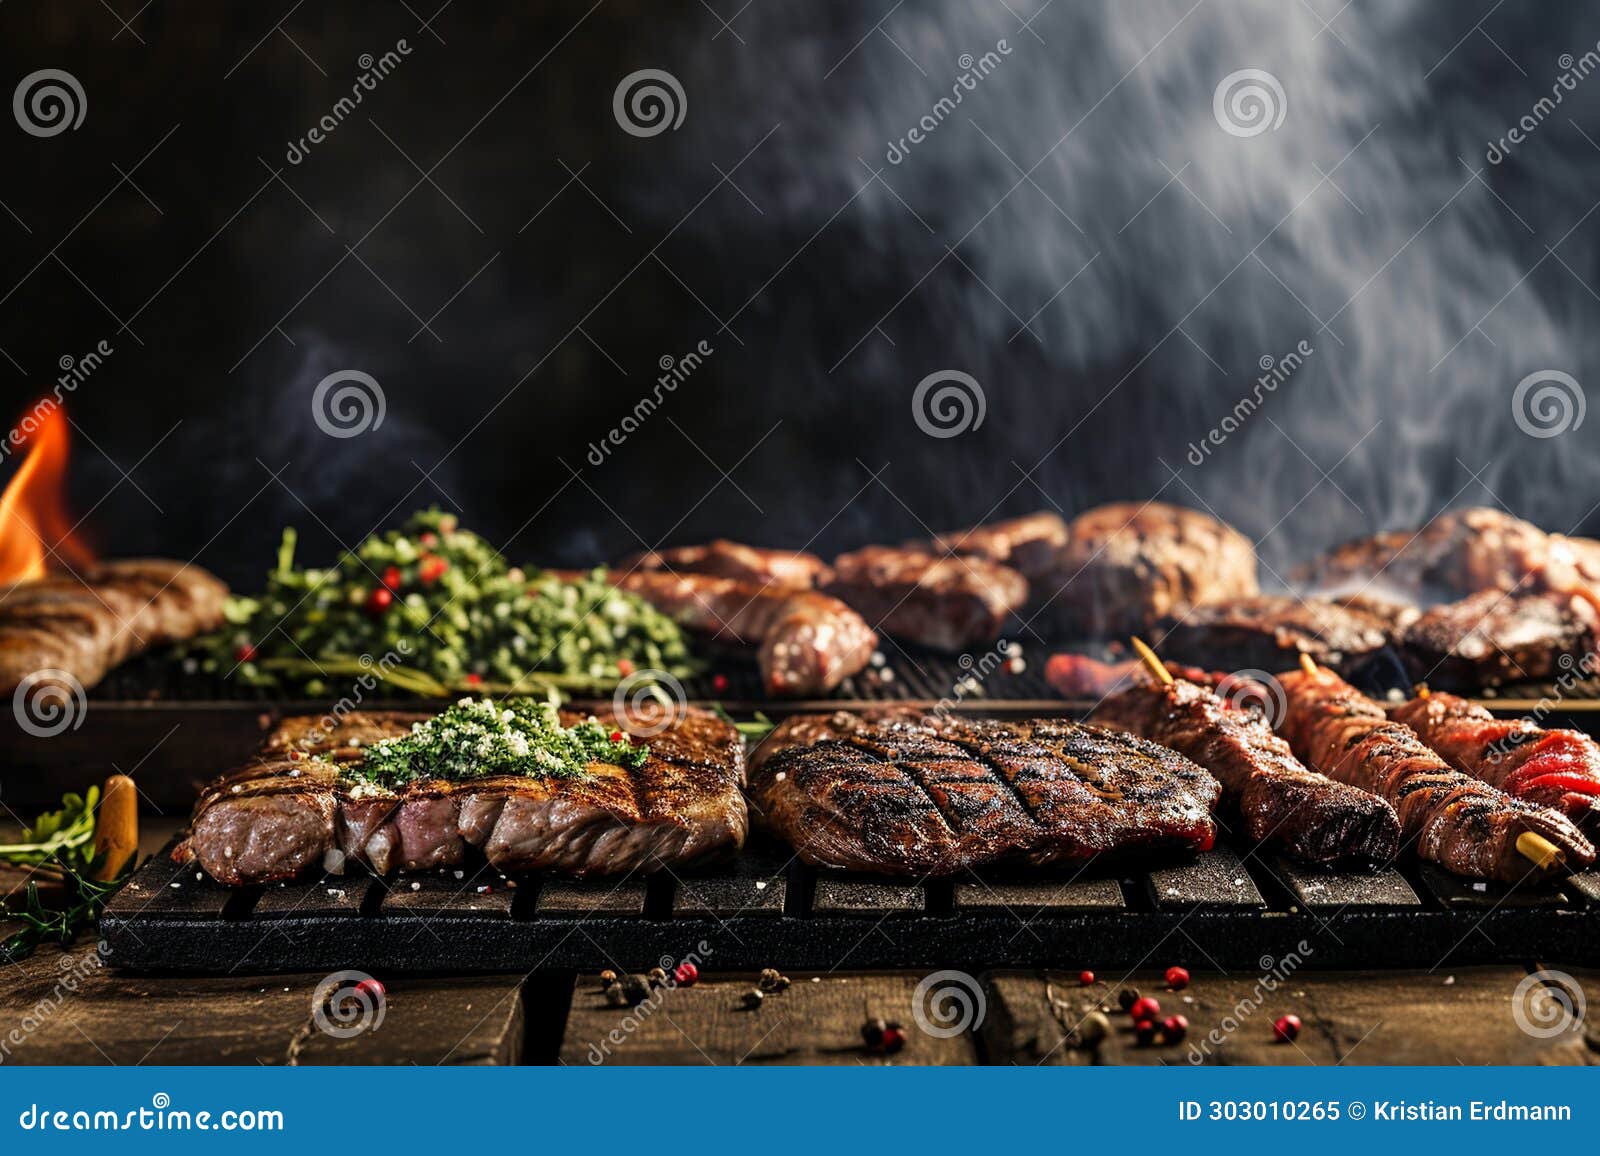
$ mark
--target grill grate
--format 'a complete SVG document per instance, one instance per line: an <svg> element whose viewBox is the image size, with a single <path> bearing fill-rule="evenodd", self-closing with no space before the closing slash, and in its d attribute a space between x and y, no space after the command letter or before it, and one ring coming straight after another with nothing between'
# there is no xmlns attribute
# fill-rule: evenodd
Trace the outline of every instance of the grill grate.
<svg viewBox="0 0 1600 1156"><path fill-rule="evenodd" d="M1187 936L1217 967L1257 970L1292 948L1312 967L1434 967L1523 960L1533 942L1548 961L1591 959L1600 954L1600 872L1532 889L1474 888L1428 866L1406 865L1374 875L1330 874L1260 857L1243 847L1223 845L1192 860L1070 877L971 875L955 880L908 883L810 870L776 847L753 846L731 864L713 871L611 880L504 879L481 861L462 869L382 880L364 875L253 889L227 889L163 853L145 864L111 903L100 922L111 960L121 967L186 972L313 970L359 966L374 970L474 972L555 968L643 970L696 949L720 970L752 970L776 964L796 968L1134 966L1170 935Z"/></svg>

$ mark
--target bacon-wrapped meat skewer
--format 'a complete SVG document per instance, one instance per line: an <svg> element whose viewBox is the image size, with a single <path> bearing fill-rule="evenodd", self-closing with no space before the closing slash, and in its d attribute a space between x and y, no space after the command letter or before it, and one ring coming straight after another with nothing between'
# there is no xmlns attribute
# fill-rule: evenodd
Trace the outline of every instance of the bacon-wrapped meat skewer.
<svg viewBox="0 0 1600 1156"><path fill-rule="evenodd" d="M1296 755L1310 768L1388 800L1397 812L1405 836L1420 857L1466 877L1518 882L1542 867L1584 868L1594 860L1594 848L1569 819L1555 811L1527 803L1453 769L1406 725L1388 718L1383 708L1333 673L1314 667L1280 676L1288 708L1282 729Z"/></svg>
<svg viewBox="0 0 1600 1156"><path fill-rule="evenodd" d="M1389 711L1390 717L1416 731L1421 739L1455 769L1525 801L1558 810L1589 831L1600 825L1600 744L1586 734L1571 730L1547 730L1525 719L1499 719L1483 707L1451 694L1427 693Z"/></svg>

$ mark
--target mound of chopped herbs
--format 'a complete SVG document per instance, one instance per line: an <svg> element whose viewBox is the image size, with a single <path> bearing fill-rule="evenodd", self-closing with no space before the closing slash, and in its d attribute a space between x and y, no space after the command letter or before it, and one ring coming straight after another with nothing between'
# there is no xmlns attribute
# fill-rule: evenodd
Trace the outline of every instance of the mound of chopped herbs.
<svg viewBox="0 0 1600 1156"><path fill-rule="evenodd" d="M439 715L413 725L411 733L372 744L362 761L345 768L346 776L391 789L418 780L441 779L458 782L493 776L514 775L542 778L572 778L580 775L594 761L638 769L648 759L649 747L632 743L623 733L608 730L592 717L571 727L564 727L552 702L519 698L500 703L488 699L463 698Z"/></svg>
<svg viewBox="0 0 1600 1156"><path fill-rule="evenodd" d="M496 694L606 691L634 671L658 670L682 677L694 669L683 633L676 623L636 596L610 587L599 570L572 581L542 572L525 573L450 515L431 510L416 514L399 529L369 537L327 569L294 567L295 531L286 529L276 565L260 598L230 600L227 627L189 652L204 668L262 686L295 688L312 695L347 691L351 685L379 681L392 690L434 697L479 690Z"/></svg>

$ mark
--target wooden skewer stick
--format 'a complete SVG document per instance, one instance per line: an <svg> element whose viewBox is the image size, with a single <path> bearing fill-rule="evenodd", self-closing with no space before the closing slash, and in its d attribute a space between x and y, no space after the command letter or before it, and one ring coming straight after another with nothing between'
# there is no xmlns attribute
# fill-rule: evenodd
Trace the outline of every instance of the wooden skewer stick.
<svg viewBox="0 0 1600 1156"><path fill-rule="evenodd" d="M1308 675L1315 677L1321 673L1312 656L1302 651L1299 657L1302 670Z"/></svg>
<svg viewBox="0 0 1600 1156"><path fill-rule="evenodd" d="M131 778L121 774L112 774L105 782L99 807L95 832L95 852L102 857L93 872L93 878L100 882L108 882L116 878L138 849L137 790Z"/></svg>
<svg viewBox="0 0 1600 1156"><path fill-rule="evenodd" d="M1152 675L1164 684L1170 684L1174 681L1173 676L1156 654L1141 638L1134 636L1130 640L1132 646Z"/></svg>
<svg viewBox="0 0 1600 1156"><path fill-rule="evenodd" d="M1523 831L1516 840L1516 850L1543 871L1553 871L1565 865L1565 855L1563 851L1544 836L1532 831Z"/></svg>
<svg viewBox="0 0 1600 1156"><path fill-rule="evenodd" d="M1425 682L1416 684L1415 689L1415 697L1422 699L1426 699L1430 697L1431 691Z"/></svg>

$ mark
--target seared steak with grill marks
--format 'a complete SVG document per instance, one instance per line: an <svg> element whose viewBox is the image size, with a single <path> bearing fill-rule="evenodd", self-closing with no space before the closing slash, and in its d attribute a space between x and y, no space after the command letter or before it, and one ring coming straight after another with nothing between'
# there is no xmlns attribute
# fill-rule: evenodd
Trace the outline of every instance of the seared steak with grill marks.
<svg viewBox="0 0 1600 1156"><path fill-rule="evenodd" d="M1314 864L1371 867L1389 863L1399 850L1400 824L1392 807L1382 798L1306 769L1260 715L1236 707L1208 688L1180 679L1168 684L1132 686L1096 708L1092 720L1125 729L1184 754L1218 778L1227 804L1243 817L1248 836L1258 843L1279 848L1298 859Z"/></svg>
<svg viewBox="0 0 1600 1156"><path fill-rule="evenodd" d="M1009 616L1023 607L1028 596L1028 582L1016 570L977 558L939 557L916 549L870 546L835 559L835 578L827 589L889 634L935 649L955 651L997 640Z"/></svg>
<svg viewBox="0 0 1600 1156"><path fill-rule="evenodd" d="M913 548L928 549L937 554L953 553L962 556L979 558L1014 569L1031 581L1041 578L1053 568L1057 555L1069 539L1067 523L1053 512L1042 511L1021 517L999 521L937 536L929 547L913 545Z"/></svg>
<svg viewBox="0 0 1600 1156"><path fill-rule="evenodd" d="M1595 647L1597 618L1594 609L1584 600L1557 593L1508 594L1498 589L1487 589L1460 601L1436 606L1419 616L1403 633L1401 639L1407 666L1414 678L1438 687L1475 688L1511 682L1547 680L1570 668Z"/></svg>
<svg viewBox="0 0 1600 1156"><path fill-rule="evenodd" d="M759 548L719 539L703 545L681 546L634 555L617 566L618 571L667 571L680 574L705 574L777 589L805 590L823 587L832 573L824 562L814 554Z"/></svg>
<svg viewBox="0 0 1600 1156"><path fill-rule="evenodd" d="M675 866L741 847L748 820L742 792L743 741L735 728L705 711L689 710L665 731L648 739L650 757L638 770L593 762L581 778L492 777L461 782L422 781L391 791L340 776L340 765L359 761L367 744L406 732L426 716L391 713L353 713L330 727L314 718L287 719L269 739L257 761L208 785L196 806L189 836L174 854L181 861L197 861L212 877L229 886L272 882L356 860L379 872L454 866L462 862L468 845L481 848L491 865L505 873L548 871L577 875L610 875ZM571 726L584 716L562 711L562 724Z"/></svg>
<svg viewBox="0 0 1600 1156"><path fill-rule="evenodd" d="M1089 510L1071 521L1067 545L1059 553L1053 572L1038 580L1036 601L1045 607L1044 615L1063 636L1079 638L1118 637L1149 630L1163 618L1182 614L1197 603L1252 595L1258 592L1255 551L1249 540L1232 527L1193 509L1153 502L1148 504L1116 503Z"/></svg>
<svg viewBox="0 0 1600 1156"><path fill-rule="evenodd" d="M849 722L835 715L814 724L819 732L835 735L809 745L781 747L752 773L750 796L762 823L790 842L802 859L814 865L901 876L945 875L1010 858L1036 864L1080 862L1106 852L1133 850L1206 850L1214 843L1215 827L1209 813L1221 790L1211 776L1181 755L1125 733L1053 719L1008 723L925 717Z"/></svg>
<svg viewBox="0 0 1600 1156"><path fill-rule="evenodd" d="M1171 625L1158 644L1163 654L1175 661L1237 670L1250 669L1272 672L1296 665L1300 653L1310 654L1319 664L1344 672L1353 669L1388 644L1384 623L1368 614L1319 599L1301 599L1288 596L1260 595L1199 606Z"/></svg>

